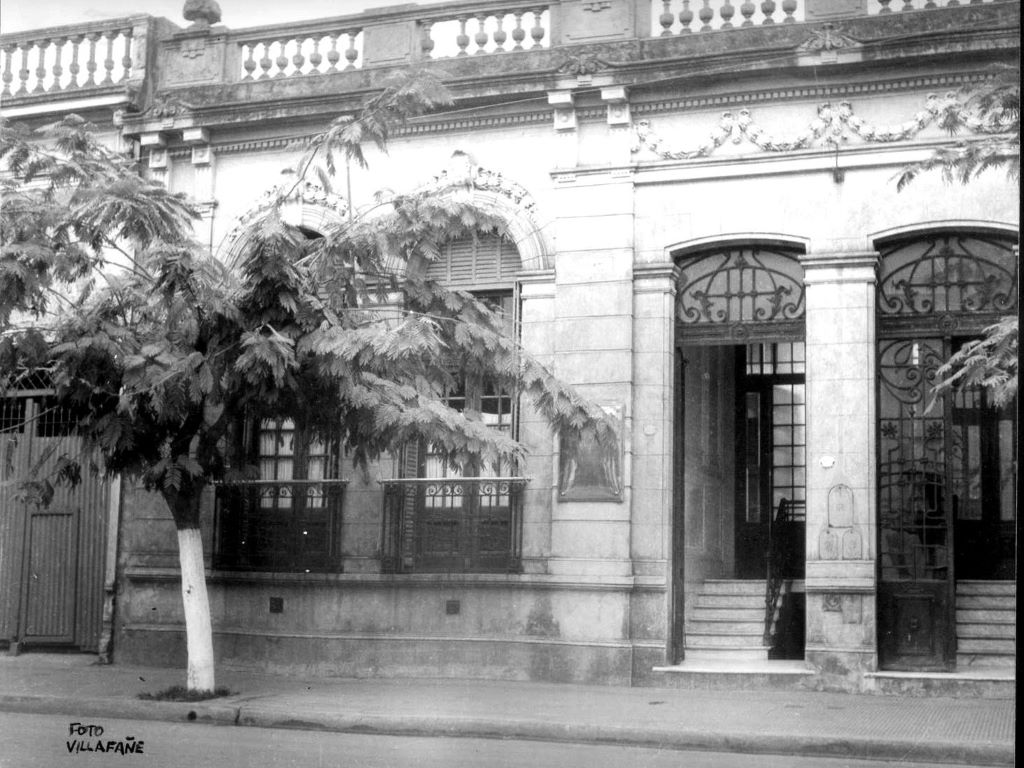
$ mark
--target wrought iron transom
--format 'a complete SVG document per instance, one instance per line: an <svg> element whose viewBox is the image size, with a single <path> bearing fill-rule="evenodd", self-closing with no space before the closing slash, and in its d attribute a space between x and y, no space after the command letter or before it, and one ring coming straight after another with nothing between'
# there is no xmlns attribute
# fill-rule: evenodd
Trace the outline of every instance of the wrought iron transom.
<svg viewBox="0 0 1024 768"><path fill-rule="evenodd" d="M911 316L974 313L1008 314L1016 311L1018 269L1014 252L1015 239L998 235L939 233L928 237L905 240L881 249L878 313L882 316Z"/></svg>
<svg viewBox="0 0 1024 768"><path fill-rule="evenodd" d="M798 252L755 245L727 248L684 258L679 261L680 272L677 284L677 318L682 326L719 325L739 327L769 324L790 324L803 318L805 309L803 267L796 258Z"/></svg>

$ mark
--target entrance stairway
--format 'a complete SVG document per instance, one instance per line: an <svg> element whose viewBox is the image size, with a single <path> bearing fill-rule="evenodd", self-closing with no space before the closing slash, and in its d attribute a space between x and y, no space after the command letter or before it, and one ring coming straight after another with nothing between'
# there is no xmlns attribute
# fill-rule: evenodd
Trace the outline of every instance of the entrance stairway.
<svg viewBox="0 0 1024 768"><path fill-rule="evenodd" d="M765 615L765 580L708 580L702 585L694 607L689 611L685 621L685 657L687 661L767 661L770 648L763 643Z"/></svg>
<svg viewBox="0 0 1024 768"><path fill-rule="evenodd" d="M1013 669L1016 663L1015 650L1015 581L958 581L956 590L957 670L1004 668Z"/></svg>

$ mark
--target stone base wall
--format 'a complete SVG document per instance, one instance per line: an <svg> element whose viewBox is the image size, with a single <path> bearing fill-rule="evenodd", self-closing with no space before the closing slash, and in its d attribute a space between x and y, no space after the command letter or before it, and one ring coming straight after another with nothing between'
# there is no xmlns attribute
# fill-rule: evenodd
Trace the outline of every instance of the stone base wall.
<svg viewBox="0 0 1024 768"><path fill-rule="evenodd" d="M630 638L630 602L646 613L664 602L663 591L576 584L572 585L487 583L472 585L401 583L398 578L332 577L322 582L224 583L222 575L212 577L210 584L215 653L220 668L257 670L305 676L400 677L444 677L628 685L664 660L664 637ZM114 655L117 663L186 666L185 641L178 588L171 572L160 577L135 575L123 601Z"/></svg>

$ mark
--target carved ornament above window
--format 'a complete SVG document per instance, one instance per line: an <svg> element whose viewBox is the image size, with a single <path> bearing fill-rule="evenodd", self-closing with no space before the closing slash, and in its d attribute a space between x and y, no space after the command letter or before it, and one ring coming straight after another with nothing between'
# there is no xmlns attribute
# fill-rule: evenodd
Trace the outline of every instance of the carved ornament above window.
<svg viewBox="0 0 1024 768"><path fill-rule="evenodd" d="M878 313L882 316L956 315L966 313L983 313L1006 314L1016 311L1018 269L1012 240L1006 237L966 234L939 233L928 237L897 243L881 249L881 271L879 283Z"/></svg>
<svg viewBox="0 0 1024 768"><path fill-rule="evenodd" d="M727 248L683 259L679 262L680 273L677 285L677 318L682 325L759 325L802 320L804 313L803 269L793 252L756 246Z"/></svg>

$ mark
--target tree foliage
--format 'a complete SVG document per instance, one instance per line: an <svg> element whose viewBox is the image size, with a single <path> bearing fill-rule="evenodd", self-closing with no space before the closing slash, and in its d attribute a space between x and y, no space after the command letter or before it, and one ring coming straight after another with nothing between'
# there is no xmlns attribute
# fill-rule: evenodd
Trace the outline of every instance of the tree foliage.
<svg viewBox="0 0 1024 768"><path fill-rule="evenodd" d="M993 405L999 408L1006 406L1015 398L1017 391L1018 363L1018 318L1006 317L996 324L986 329L984 337L967 342L942 366L938 369L936 378L939 382L934 391L936 396L955 389L981 387L988 391Z"/></svg>
<svg viewBox="0 0 1024 768"><path fill-rule="evenodd" d="M1005 168L1011 181L1019 183L1020 173L1019 151L1020 143L1020 67L1001 66L994 69L990 78L983 83L965 86L963 103L948 110L941 121L950 136L956 136L968 127L974 134L971 138L959 140L955 145L937 148L929 158L904 166L897 177L897 190L901 191L923 173L938 169L947 183L968 183L990 169Z"/></svg>
<svg viewBox="0 0 1024 768"><path fill-rule="evenodd" d="M1020 67L1001 66L994 69L991 78L979 85L966 86L963 108L951 109L942 123L952 136L967 126L978 134L953 146L937 148L930 157L902 168L897 180L897 189L902 190L923 173L938 169L946 183L969 183L988 170L1005 167L1010 182L1016 187L1020 179ZM982 387L988 391L994 404L1000 408L1013 400L1017 390L1017 351L1019 322L1017 317L1008 317L986 330L984 338L966 343L938 370L936 394L964 387Z"/></svg>
<svg viewBox="0 0 1024 768"><path fill-rule="evenodd" d="M101 456L107 471L127 474L166 497L179 528L198 525L200 489L211 482L253 474L235 440L241 419L290 418L314 436L339 435L361 465L412 440L430 440L455 464L523 457L523 445L444 403L441 395L465 377L526 394L553 426L591 430L609 440L614 426L504 334L502 319L477 298L427 279L425 265L439 256L444 242L503 229L504 224L468 201L423 193L381 197L370 214L340 222L313 237L281 217L287 191L254 222L241 262L230 271L193 240L192 224L198 213L189 201L140 176L132 160L99 144L90 125L71 116L34 134L4 124L0 149L9 173L4 179L2 260L0 264L1 386L10 388L27 372L43 371L74 418L88 450ZM384 150L395 124L445 102L445 89L420 73L403 79L368 101L360 113L338 119L311 143L297 170L330 183L337 153L365 165L361 145L368 139Z"/></svg>

